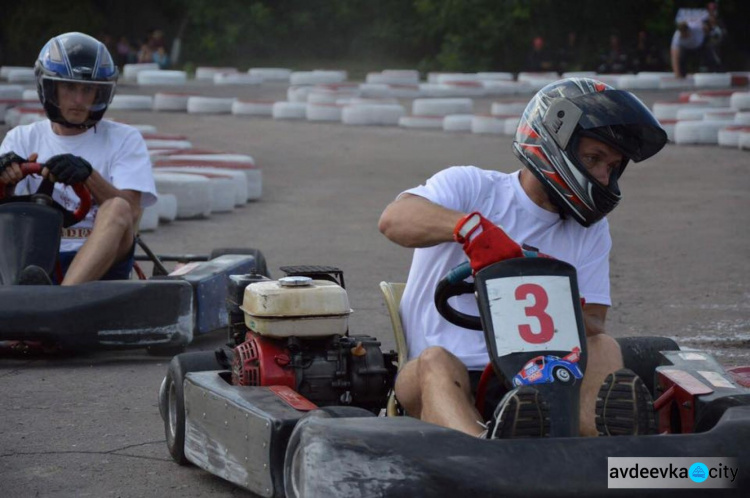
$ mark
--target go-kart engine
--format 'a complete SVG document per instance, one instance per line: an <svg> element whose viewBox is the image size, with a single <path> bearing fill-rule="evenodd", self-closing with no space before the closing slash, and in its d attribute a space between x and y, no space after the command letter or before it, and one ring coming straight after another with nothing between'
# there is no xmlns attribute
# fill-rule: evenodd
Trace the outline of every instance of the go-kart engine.
<svg viewBox="0 0 750 498"><path fill-rule="evenodd" d="M232 383L236 385L257 386L283 385L291 388L319 406L342 405L352 405L374 410L384 406L388 390L388 374L379 342L375 338L367 336L345 336L335 335L327 338L317 339L291 337L286 339L267 338L253 332L247 332L247 340L235 348L232 364Z"/></svg>

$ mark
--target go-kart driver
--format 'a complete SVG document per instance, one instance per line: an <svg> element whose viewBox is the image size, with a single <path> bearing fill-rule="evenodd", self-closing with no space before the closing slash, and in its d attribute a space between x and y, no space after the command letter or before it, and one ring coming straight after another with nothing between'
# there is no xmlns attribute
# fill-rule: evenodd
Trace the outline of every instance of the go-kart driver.
<svg viewBox="0 0 750 498"><path fill-rule="evenodd" d="M382 213L378 228L390 240L404 247L416 248L400 308L408 346L408 362L399 373L395 386L396 396L408 415L473 435L487 436L486 419L494 426L489 436L515 437L528 432L545 435L545 404L534 387L523 386L506 393L495 411L480 415L473 404L472 389L489 360L483 333L460 328L442 319L432 299L438 281L468 256L474 272L497 261L523 255L520 243L529 245L576 268L580 293L585 300L583 310L589 356L586 374L581 386L580 433L586 435L649 432L654 424L648 391L636 375L625 369L617 342L605 332L605 316L611 303L609 287L609 256L611 241L606 215L616 207L621 198L618 180L630 160L638 162L655 155L665 144L668 138L648 109L633 95L590 79L566 79L546 86L530 100L517 129L513 150L526 168L511 174L458 165L438 172L424 184L401 193ZM629 415L624 422L594 414L600 387L605 392L617 384L627 385ZM454 308L464 313L477 315L476 301L472 295L459 296ZM514 419L521 404L531 404L533 416L523 422Z"/></svg>
<svg viewBox="0 0 750 498"><path fill-rule="evenodd" d="M35 193L41 182L41 178L28 177L22 180L21 162L39 162L44 164L43 177L56 182L53 198L67 209L75 209L78 199L66 185L83 184L92 194L94 205L86 218L79 223L63 231L59 258L64 276L61 285L71 285L99 279L127 279L133 266L134 236L141 209L155 203L156 195L149 157L145 143L139 132L130 126L101 120L114 94L118 71L105 45L88 35L72 32L55 36L44 45L35 64L37 91L49 119L11 129L0 146L0 181L7 185L6 197L25 191ZM40 267L32 266L22 270L19 283L44 283L50 279Z"/></svg>

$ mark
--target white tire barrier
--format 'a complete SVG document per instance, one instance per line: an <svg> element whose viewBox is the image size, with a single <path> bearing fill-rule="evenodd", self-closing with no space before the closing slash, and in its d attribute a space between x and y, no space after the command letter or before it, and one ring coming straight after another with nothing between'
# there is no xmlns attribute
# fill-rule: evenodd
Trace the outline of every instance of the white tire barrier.
<svg viewBox="0 0 750 498"><path fill-rule="evenodd" d="M156 203L143 209L142 212L138 227L139 232L145 232L152 231L156 230L159 224L159 209Z"/></svg>
<svg viewBox="0 0 750 498"><path fill-rule="evenodd" d="M153 106L153 97L146 95L115 95L112 100L109 106L109 110L152 110Z"/></svg>
<svg viewBox="0 0 750 498"><path fill-rule="evenodd" d="M244 161L231 161L207 159L203 160L189 159L184 159L185 156L174 155L166 159L159 159L154 162L154 168L158 169L165 167L197 167L216 168L233 170L242 172L246 176L247 182L247 201L254 201L259 199L262 195L262 187L263 183L262 174L262 170L253 163Z"/></svg>
<svg viewBox="0 0 750 498"><path fill-rule="evenodd" d="M750 126L750 112L737 112L735 116L734 123L738 125L746 126Z"/></svg>
<svg viewBox="0 0 750 498"><path fill-rule="evenodd" d="M249 68L248 75L260 77L264 81L289 81L292 72L291 69L281 68Z"/></svg>
<svg viewBox="0 0 750 498"><path fill-rule="evenodd" d="M444 117L442 116L418 116L414 115L412 116L403 116L399 119L398 124L400 127L409 128L434 129L442 129Z"/></svg>
<svg viewBox="0 0 750 498"><path fill-rule="evenodd" d="M646 90L659 89L660 85L660 78L657 76L652 76L648 75L642 76L639 74L634 75L623 75L619 80L619 88L629 90L642 89Z"/></svg>
<svg viewBox="0 0 750 498"><path fill-rule="evenodd" d="M661 77L659 87L659 89L689 89L694 87L694 80L692 76L689 76L685 78L676 78L672 76L667 77Z"/></svg>
<svg viewBox="0 0 750 498"><path fill-rule="evenodd" d="M191 97L195 96L195 95L180 93L167 93L159 92L154 95L153 106L153 111L166 111L187 112L188 100Z"/></svg>
<svg viewBox="0 0 750 498"><path fill-rule="evenodd" d="M451 115L448 115L443 118L443 130L450 132L470 132L473 116L472 114L455 114Z"/></svg>
<svg viewBox="0 0 750 498"><path fill-rule="evenodd" d="M439 83L440 87L447 89L449 95L453 97L480 97L485 96L487 92L484 86L483 82L475 81L451 81L453 82Z"/></svg>
<svg viewBox="0 0 750 498"><path fill-rule="evenodd" d="M300 86L290 86L287 90L287 101L289 102L306 103L309 95L313 90L315 86L307 85Z"/></svg>
<svg viewBox="0 0 750 498"><path fill-rule="evenodd" d="M44 111L35 107L17 106L15 107L8 107L4 114L4 118L5 124L11 128L23 124L29 124L41 120L46 119L46 115Z"/></svg>
<svg viewBox="0 0 750 498"><path fill-rule="evenodd" d="M475 73L443 73L436 76L434 83L441 84L451 83L456 82L479 82L478 75Z"/></svg>
<svg viewBox="0 0 750 498"><path fill-rule="evenodd" d="M750 131L744 131L739 133L738 144L739 149L744 150L750 150Z"/></svg>
<svg viewBox="0 0 750 498"><path fill-rule="evenodd" d="M419 81L419 74L417 71L405 70L386 70L381 72L371 72L366 75L365 82L369 84L402 85L418 85Z"/></svg>
<svg viewBox="0 0 750 498"><path fill-rule="evenodd" d="M237 163L246 164L251 167L255 167L255 162L252 156L244 154L216 153L209 152L198 149L192 149L190 150L185 149L181 150L177 150L169 155L181 160L194 161L202 161L213 164L214 163Z"/></svg>
<svg viewBox="0 0 750 498"><path fill-rule="evenodd" d="M0 84L0 100L23 100L24 91L24 87L22 85Z"/></svg>
<svg viewBox="0 0 750 498"><path fill-rule="evenodd" d="M30 103L35 103L40 104L40 101L38 93L36 89L27 89L22 91L22 100L27 103L32 102Z"/></svg>
<svg viewBox="0 0 750 498"><path fill-rule="evenodd" d="M505 81L499 80L489 80L487 81L482 81L486 95L490 96L513 95L524 95L533 93L533 88L526 82Z"/></svg>
<svg viewBox="0 0 750 498"><path fill-rule="evenodd" d="M674 143L675 139L675 127L678 120L663 120L659 122L667 134L669 142Z"/></svg>
<svg viewBox="0 0 750 498"><path fill-rule="evenodd" d="M8 80L8 77L11 71L18 70L29 70L29 69L33 71L33 67L21 66L0 66L0 79Z"/></svg>
<svg viewBox="0 0 750 498"><path fill-rule="evenodd" d="M173 222L177 215L177 199L175 195L171 194L159 193L157 203L155 204L157 208L160 222Z"/></svg>
<svg viewBox="0 0 750 498"><path fill-rule="evenodd" d="M452 88L447 86L435 83L423 83L419 85L419 91L422 96L429 98L448 98L455 97L454 93Z"/></svg>
<svg viewBox="0 0 750 498"><path fill-rule="evenodd" d="M158 134L157 129L154 125L142 124L130 124L128 125L132 127L139 131L142 135L149 134Z"/></svg>
<svg viewBox="0 0 750 498"><path fill-rule="evenodd" d="M310 85L327 84L340 83L346 81L346 72L342 71L315 70L313 71L300 71L292 72L290 76L290 85Z"/></svg>
<svg viewBox="0 0 750 498"><path fill-rule="evenodd" d="M353 87L335 88L331 89L322 87L314 87L307 95L306 102L316 104L335 104L338 100L343 99L359 97L361 92L358 87Z"/></svg>
<svg viewBox="0 0 750 498"><path fill-rule="evenodd" d="M139 85L185 85L187 81L187 75L185 71L173 70L143 70L138 72L136 80Z"/></svg>
<svg viewBox="0 0 750 498"><path fill-rule="evenodd" d="M406 114L405 108L399 104L357 104L345 106L342 111L342 123L349 125L359 125L390 126L397 125L400 118Z"/></svg>
<svg viewBox="0 0 750 498"><path fill-rule="evenodd" d="M337 104L344 105L398 105L399 103L398 99L385 97L379 98L356 97L350 98L340 99L336 101Z"/></svg>
<svg viewBox="0 0 750 498"><path fill-rule="evenodd" d="M704 91L692 93L688 98L689 102L706 102L710 105L716 107L729 107L730 103L731 91Z"/></svg>
<svg viewBox="0 0 750 498"><path fill-rule="evenodd" d="M513 81L514 77L513 73L505 72L477 72L477 79L480 81Z"/></svg>
<svg viewBox="0 0 750 498"><path fill-rule="evenodd" d="M306 117L308 121L327 121L340 122L342 113L343 106L338 105L334 103L309 103L306 104Z"/></svg>
<svg viewBox="0 0 750 498"><path fill-rule="evenodd" d="M684 144L718 144L718 131L732 123L725 121L709 121L703 120L701 121L678 121L675 127L675 143L679 145Z"/></svg>
<svg viewBox="0 0 750 498"><path fill-rule="evenodd" d="M412 114L416 116L445 116L451 114L469 114L473 112L473 100L466 98L447 99L414 99L412 106Z"/></svg>
<svg viewBox="0 0 750 498"><path fill-rule="evenodd" d="M235 99L233 98L208 97L196 96L192 96L188 98L187 108L187 112L193 114L226 114L231 113L233 103Z"/></svg>
<svg viewBox="0 0 750 498"><path fill-rule="evenodd" d="M750 127L736 126L728 126L718 131L718 143L720 146L737 148L739 144L739 137L741 133L746 131L750 131Z"/></svg>
<svg viewBox="0 0 750 498"><path fill-rule="evenodd" d="M233 210L238 193L235 180L230 176L221 174L215 171L199 172L192 168L183 168L183 171L173 172L172 173L183 175L192 175L199 178L204 178L208 180L210 184L210 213L221 213L228 212Z"/></svg>
<svg viewBox="0 0 750 498"><path fill-rule="evenodd" d="M659 120L672 120L677 119L678 112L682 109L709 108L710 107L707 103L697 102L686 103L677 101L673 102L655 102L653 105L653 115Z"/></svg>
<svg viewBox="0 0 750 498"><path fill-rule="evenodd" d="M155 149L187 149L192 147L192 143L187 140L179 140L157 139L144 139L148 150Z"/></svg>
<svg viewBox="0 0 750 498"><path fill-rule="evenodd" d="M262 116L271 117L273 113L273 106L274 102L265 101L238 100L233 101L232 108L232 115L257 116Z"/></svg>
<svg viewBox="0 0 750 498"><path fill-rule="evenodd" d="M730 98L730 107L736 110L741 111L750 111L750 92L734 92Z"/></svg>
<svg viewBox="0 0 750 498"><path fill-rule="evenodd" d="M497 116L477 115L472 117L471 132L477 134L505 134L505 118L495 117Z"/></svg>
<svg viewBox="0 0 750 498"><path fill-rule="evenodd" d="M215 75L221 73L234 73L238 72L237 68L231 67L214 67L200 66L196 68L195 77L196 80L204 80L213 81Z"/></svg>
<svg viewBox="0 0 750 498"><path fill-rule="evenodd" d="M504 126L503 134L507 136L515 136L520 120L520 116L516 117L508 117L505 119Z"/></svg>
<svg viewBox="0 0 750 498"><path fill-rule="evenodd" d="M215 85L260 85L263 81L261 77L248 74L249 73L240 73L234 72L232 73L216 73L213 77L213 81Z"/></svg>
<svg viewBox="0 0 750 498"><path fill-rule="evenodd" d="M569 72L563 72L560 78L591 78L596 79L598 75L595 71L571 71Z"/></svg>
<svg viewBox="0 0 750 498"><path fill-rule="evenodd" d="M7 77L8 83L32 83L36 81L36 79L33 68L17 68L9 71Z"/></svg>
<svg viewBox="0 0 750 498"><path fill-rule="evenodd" d="M524 111L528 105L528 101L517 101L513 102L496 102L492 103L491 110L491 115L516 115L520 116Z"/></svg>
<svg viewBox="0 0 750 498"><path fill-rule="evenodd" d="M728 73L695 73L694 78L695 86L699 88L708 87L716 87L727 88L731 86L732 75Z"/></svg>
<svg viewBox="0 0 750 498"><path fill-rule="evenodd" d="M307 104L300 102L289 102L281 101L273 104L272 111L272 117L275 119L284 119L288 120L305 119L306 117Z"/></svg>
<svg viewBox="0 0 750 498"><path fill-rule="evenodd" d="M718 120L729 121L734 122L736 117L737 112L732 110L726 110L724 111L709 111L704 114L703 119L706 120Z"/></svg>
<svg viewBox="0 0 750 498"><path fill-rule="evenodd" d="M703 120L706 113L711 112L719 112L728 111L732 109L720 107L689 107L687 108L683 108L678 110L675 118L679 121L688 121Z"/></svg>
<svg viewBox="0 0 750 498"><path fill-rule="evenodd" d="M246 175L240 170L235 170L218 167L219 163L216 163L217 167L183 166L155 166L159 172L186 173L201 174L210 178L213 175L219 175L223 177L231 178L233 184L231 189L234 193L234 197L233 202L234 206L241 206L247 203L248 199L248 180ZM212 204L212 211L216 210Z"/></svg>
<svg viewBox="0 0 750 498"><path fill-rule="evenodd" d="M157 191L161 194L170 194L175 196L177 200L176 219L185 219L207 217L211 215L211 198L212 194L210 181L206 178L194 175L175 173L161 173L155 170L154 177Z"/></svg>
<svg viewBox="0 0 750 498"><path fill-rule="evenodd" d="M124 80L131 81L136 81L138 73L142 71L149 70L159 70L158 64L154 63L136 63L132 64L125 64L123 67L123 71L122 76Z"/></svg>

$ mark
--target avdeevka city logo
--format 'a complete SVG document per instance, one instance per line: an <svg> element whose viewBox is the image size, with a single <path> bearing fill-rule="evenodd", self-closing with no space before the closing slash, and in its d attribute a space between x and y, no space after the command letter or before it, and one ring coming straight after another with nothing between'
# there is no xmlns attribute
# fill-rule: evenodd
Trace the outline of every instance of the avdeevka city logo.
<svg viewBox="0 0 750 498"><path fill-rule="evenodd" d="M704 464L700 462L696 462L690 467L688 472L691 480L697 483L704 482L708 478L709 474L708 467Z"/></svg>

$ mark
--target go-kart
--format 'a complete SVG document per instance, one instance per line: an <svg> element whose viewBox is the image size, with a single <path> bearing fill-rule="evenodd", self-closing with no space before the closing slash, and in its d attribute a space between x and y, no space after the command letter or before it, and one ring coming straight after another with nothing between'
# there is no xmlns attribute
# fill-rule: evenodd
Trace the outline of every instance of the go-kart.
<svg viewBox="0 0 750 498"><path fill-rule="evenodd" d="M383 353L374 337L349 335L347 324L348 304L341 270L329 267L285 267L286 277L274 281L258 275L230 276L227 305L230 322L227 346L212 352L186 353L173 357L159 391L159 407L164 424L168 450L178 465L193 464L264 497L422 496L622 496L623 491L608 486L608 457L729 458L742 470L750 464L750 392L746 369L727 372L705 352L682 351L670 338L636 337L619 340L626 366L640 375L655 397L660 435L585 438L578 436L578 402L580 378L559 373L532 382L550 405L550 438L483 440L405 416L375 416L383 412L397 414L391 394L397 367L405 357L403 336L397 336L398 352ZM491 375L497 375L508 390L527 364L540 356L567 357L585 376L587 352L575 271L569 264L549 259L528 257L502 261L477 272L474 282L465 281L472 273L467 263L455 269L436 287L436 305L445 318L466 327L483 329L491 360L478 389L477 400ZM481 316L463 315L450 307L450 297L476 291ZM638 496L687 495L692 489L638 489ZM750 475L741 471L734 483L737 494L748 489ZM395 331L399 307L390 301Z"/></svg>
<svg viewBox="0 0 750 498"><path fill-rule="evenodd" d="M74 286L40 285L18 285L19 276L27 266L36 265L50 275L56 272L61 231L83 219L91 207L91 195L82 183L71 187L81 201L76 211L68 211L52 198L52 183L45 180L34 195L5 197L5 185L0 184L0 340L4 350L20 352L78 351L96 349L146 348L152 354L171 355L181 351L198 335L227 328L227 318L224 306L228 275L249 272L268 273L263 254L256 249L215 249L210 256L184 255L156 256L138 236L138 245L147 254L135 256L138 261L148 261L153 264L152 276L148 279L136 261L138 279L115 281L97 281ZM26 162L22 167L24 175L39 174L44 165ZM169 273L164 262L175 262L180 267Z"/></svg>

